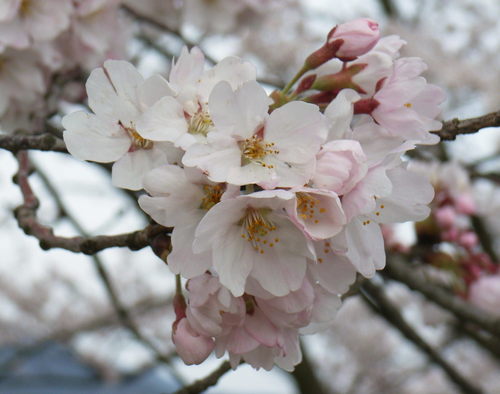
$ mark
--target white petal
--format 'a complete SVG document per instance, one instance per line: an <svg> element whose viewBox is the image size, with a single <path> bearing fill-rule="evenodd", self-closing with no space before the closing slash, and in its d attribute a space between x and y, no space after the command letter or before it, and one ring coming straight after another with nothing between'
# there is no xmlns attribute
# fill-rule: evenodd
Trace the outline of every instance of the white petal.
<svg viewBox="0 0 500 394"><path fill-rule="evenodd" d="M201 103L207 103L213 87L221 81L227 81L234 90L244 83L256 79L256 70L254 66L248 62L244 62L240 59L236 57L226 57L211 69L207 71L201 76L198 91Z"/></svg>
<svg viewBox="0 0 500 394"><path fill-rule="evenodd" d="M430 214L430 208L426 205L431 202L434 196L434 191L427 177L405 169L400 167L387 171L387 173L393 185L393 192L387 197L377 201L376 211L380 214L376 216L377 221L381 223L395 223L409 221L419 221L424 219Z"/></svg>
<svg viewBox="0 0 500 394"><path fill-rule="evenodd" d="M250 138L268 115L269 105L273 102L267 95L264 89L256 81L251 81L244 84L234 93L228 82L222 81L215 86L209 98L209 106L212 119L216 128L217 132L222 132L228 135L239 136L243 138Z"/></svg>
<svg viewBox="0 0 500 394"><path fill-rule="evenodd" d="M121 158L128 150L131 144L130 138L120 127L117 123L113 123L99 118L92 114L89 114L82 111L78 111L65 116L62 121L63 127L66 129L63 134L64 141L69 152L74 156L83 160L89 160L99 162L112 162Z"/></svg>
<svg viewBox="0 0 500 394"><path fill-rule="evenodd" d="M195 229L199 222L193 222L183 225L177 225L172 232L172 252L168 255L167 260L169 267L174 274L179 274L188 279L201 275L211 267L212 261L210 252L206 252L199 254L194 254L192 250L192 246L194 239Z"/></svg>
<svg viewBox="0 0 500 394"><path fill-rule="evenodd" d="M325 141L327 133L326 118L319 112L319 108L315 105L302 102L295 101L287 104L273 111L267 120L264 135L265 140L271 142L275 142L279 152L278 156L279 160L294 163L305 163L314 158L319 149L321 144Z"/></svg>
<svg viewBox="0 0 500 394"><path fill-rule="evenodd" d="M385 252L383 239L379 224L372 221L366 225L362 224L361 219L355 218L351 222L346 228L346 235L348 246L347 256L351 262L362 275L366 277L373 277L376 270L382 269L385 265Z"/></svg>
<svg viewBox="0 0 500 394"><path fill-rule="evenodd" d="M155 103L162 98L166 96L174 96L175 92L171 89L168 83L162 76L158 75L153 75L144 81L140 87L138 92L139 100L143 108L147 108L152 106Z"/></svg>
<svg viewBox="0 0 500 394"><path fill-rule="evenodd" d="M137 132L144 138L155 141L165 141L174 142L183 134L187 133L187 123L184 115L182 106L172 97L164 97L155 103L152 107L145 111L136 124Z"/></svg>
<svg viewBox="0 0 500 394"><path fill-rule="evenodd" d="M127 153L112 166L112 184L117 187L134 190L140 190L143 186L143 177L150 171L155 168L167 163L166 155L158 149L154 149L148 150L139 150Z"/></svg>
<svg viewBox="0 0 500 394"><path fill-rule="evenodd" d="M218 245L214 245L213 254L213 260L214 266L219 276L221 284L230 290L232 294L236 297L243 295L245 287L246 280L254 264L254 251L250 244L241 238L241 232L239 226L233 226L226 234L224 242Z"/></svg>

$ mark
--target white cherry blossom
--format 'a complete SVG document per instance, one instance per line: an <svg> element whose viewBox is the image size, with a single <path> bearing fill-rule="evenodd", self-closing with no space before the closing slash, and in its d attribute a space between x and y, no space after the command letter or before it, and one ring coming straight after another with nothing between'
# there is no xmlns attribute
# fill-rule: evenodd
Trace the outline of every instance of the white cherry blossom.
<svg viewBox="0 0 500 394"><path fill-rule="evenodd" d="M167 162L166 152L170 149L169 143L157 143L142 137L138 132L136 126L147 107L169 91L165 81L159 77L154 76L146 81L129 62L109 60L105 62L104 66L93 71L86 84L89 107L93 110L94 114L81 111L71 113L63 118L64 139L69 152L77 158L99 162L115 162L112 169L112 181L115 186L135 190L142 189L142 177L150 170Z"/></svg>
<svg viewBox="0 0 500 394"><path fill-rule="evenodd" d="M291 102L275 110L268 116L269 99L264 90L255 82L248 82L235 91L226 83L221 82L214 90L209 101L210 112L214 125L214 130L208 134L207 144L197 144L190 147L183 159L183 163L188 166L195 166L207 172L209 178L218 182L227 182L238 185L257 184L265 188L302 186L307 183L313 174L315 163L315 156L326 137L327 131L325 119L316 106L300 102Z"/></svg>

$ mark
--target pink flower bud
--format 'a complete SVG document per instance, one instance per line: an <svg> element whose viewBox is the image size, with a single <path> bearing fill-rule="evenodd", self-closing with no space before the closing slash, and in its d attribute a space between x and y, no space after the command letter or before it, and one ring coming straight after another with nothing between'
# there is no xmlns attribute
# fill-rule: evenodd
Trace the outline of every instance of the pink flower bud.
<svg viewBox="0 0 500 394"><path fill-rule="evenodd" d="M338 40L342 40L342 44L336 54L337 57L341 59L353 59L366 53L375 46L379 39L380 35L378 24L374 21L366 18L362 18L336 26L330 33L328 39L328 45Z"/></svg>
<svg viewBox="0 0 500 394"><path fill-rule="evenodd" d="M471 195L467 193L464 193L459 196L455 200L455 205L457 210L461 213L469 215L473 214L476 212L476 208L475 203Z"/></svg>
<svg viewBox="0 0 500 394"><path fill-rule="evenodd" d="M333 191L339 195L342 195L351 191L354 187L366 174L367 170L366 157L358 141L352 140L335 140L324 145L317 156L317 166L313 181L316 187Z"/></svg>
<svg viewBox="0 0 500 394"><path fill-rule="evenodd" d="M172 339L179 357L183 360L186 365L200 364L206 359L213 350L215 345L212 338L200 335L193 330L186 318L183 318L174 324L173 328Z"/></svg>
<svg viewBox="0 0 500 394"><path fill-rule="evenodd" d="M443 206L445 207L438 208L434 214L437 222L438 222L439 226L446 228L452 227L454 225L456 218L456 213L454 208L450 206Z"/></svg>
<svg viewBox="0 0 500 394"><path fill-rule="evenodd" d="M477 235L473 232L468 231L460 235L459 240L460 244L464 247L469 249L475 247L478 243L478 239Z"/></svg>
<svg viewBox="0 0 500 394"><path fill-rule="evenodd" d="M492 316L500 317L500 275L494 275L490 276L483 276L476 281L470 286L468 300L474 305L492 314Z"/></svg>

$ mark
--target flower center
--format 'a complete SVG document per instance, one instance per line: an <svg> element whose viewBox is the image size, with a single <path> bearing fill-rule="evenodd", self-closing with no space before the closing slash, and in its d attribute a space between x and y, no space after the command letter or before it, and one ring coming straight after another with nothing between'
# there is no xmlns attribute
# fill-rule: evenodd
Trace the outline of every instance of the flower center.
<svg viewBox="0 0 500 394"><path fill-rule="evenodd" d="M221 183L216 185L203 185L204 196L201 201L200 208L207 211L210 209L220 201L225 188Z"/></svg>
<svg viewBox="0 0 500 394"><path fill-rule="evenodd" d="M211 126L213 126L213 123L209 115L206 111L200 110L190 118L188 126L188 132L191 134L198 134L206 136Z"/></svg>
<svg viewBox="0 0 500 394"><path fill-rule="evenodd" d="M252 247L261 254L265 253L264 247L268 247L272 248L276 243L280 242L280 239L276 237L273 238L272 232L277 230L277 228L267 217L271 210L267 208L256 209L251 207L248 207L245 215L240 222L243 231L241 237L251 243Z"/></svg>
<svg viewBox="0 0 500 394"><path fill-rule="evenodd" d="M29 13L32 6L32 1L34 0L22 0L19 6L19 14L22 16L24 16L28 14Z"/></svg>
<svg viewBox="0 0 500 394"><path fill-rule="evenodd" d="M264 167L272 169L275 166L267 163L263 160L270 155L274 155L279 154L279 150L275 149L275 143L273 142L269 143L265 141L257 135L254 135L250 138L246 139L240 143L241 153L242 151L241 160L241 164L244 165L251 163L256 163Z"/></svg>
<svg viewBox="0 0 500 394"><path fill-rule="evenodd" d="M310 193L296 192L297 202L297 213L304 221L311 220L316 224L319 223L318 215L319 216L327 211L327 209L319 206L320 204L320 200L314 197Z"/></svg>
<svg viewBox="0 0 500 394"><path fill-rule="evenodd" d="M127 127L119 120L119 125L125 130L131 139L132 144L129 151L135 151L139 149L143 149L148 150L153 148L153 141L143 138L136 130L133 126Z"/></svg>

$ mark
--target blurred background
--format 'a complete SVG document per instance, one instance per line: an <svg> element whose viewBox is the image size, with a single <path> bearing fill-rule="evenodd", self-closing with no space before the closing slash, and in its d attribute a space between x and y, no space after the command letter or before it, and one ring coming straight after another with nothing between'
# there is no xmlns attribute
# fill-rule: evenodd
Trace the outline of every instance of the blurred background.
<svg viewBox="0 0 500 394"><path fill-rule="evenodd" d="M213 357L201 366L186 367L175 355L170 337L173 312L170 305L175 279L163 262L148 248L135 252L114 247L91 257L60 250L41 251L37 240L22 233L12 213L21 202L21 194L12 180L18 166L10 152L0 150L0 393L168 393L211 372L220 362ZM172 56L178 56L183 45L196 43L215 61L234 54L257 64L259 75L270 91L293 76L307 55L320 46L334 24L365 16L378 21L383 35L396 34L408 42L401 55L421 57L430 66L424 77L447 90L448 98L443 107L442 119L474 117L500 109L500 6L499 0L218 0L124 0L119 14L126 29L126 57L134 61L145 76L158 72L168 76ZM432 363L418 348L372 309L358 294L346 299L333 327L324 333L303 338L310 366L329 393L459 393L442 368ZM37 173L30 180L41 203L38 213L40 222L50 224L58 235L117 234L144 228L149 220L138 208L135 197L111 186L109 172L96 164L81 162L65 154L32 151L31 157ZM470 381L489 393L500 393L499 358L458 329L462 323L399 282L384 281L385 293L416 331ZM421 149L420 158L444 157L466 171L463 179L454 173L449 176L476 200L477 212L491 238L492 254L499 253L500 214L499 173L500 129L491 128L441 144L441 149ZM276 369L261 372L244 365L226 375L208 393L298 393L297 377ZM399 246L410 247L419 237L410 223L392 230ZM117 314L98 268L104 266L119 303L128 312ZM61 115L75 109L75 105L63 101L51 121L57 128ZM435 276L446 282L447 272L435 272ZM435 167L423 170L441 174Z"/></svg>

